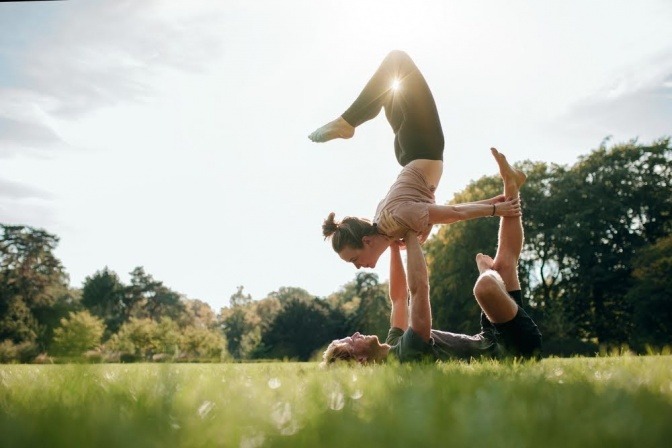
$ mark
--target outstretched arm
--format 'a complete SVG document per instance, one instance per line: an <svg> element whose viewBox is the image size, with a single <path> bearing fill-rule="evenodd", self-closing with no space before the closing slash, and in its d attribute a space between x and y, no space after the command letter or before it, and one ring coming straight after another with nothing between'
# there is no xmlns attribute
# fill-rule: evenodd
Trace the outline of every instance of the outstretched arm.
<svg viewBox="0 0 672 448"><path fill-rule="evenodd" d="M410 311L410 320L409 325L423 340L429 341L431 333L431 327L432 321L429 297L429 290L428 273L425 259L419 241L415 232L409 231L405 238L407 254L408 284L411 296Z"/></svg>
<svg viewBox="0 0 672 448"><path fill-rule="evenodd" d="M408 327L408 289L406 279L406 275L401 258L399 242L393 242L390 248L390 272L389 295L391 302L391 310L390 323L391 327L399 328L405 331Z"/></svg>
<svg viewBox="0 0 672 448"><path fill-rule="evenodd" d="M493 216L512 217L521 216L521 210L519 198L515 198L504 202L494 203L472 203L449 205L430 205L428 208L430 224L446 224L483 217Z"/></svg>
<svg viewBox="0 0 672 448"><path fill-rule="evenodd" d="M487 199L476 201L472 201L467 203L463 203L463 205L472 204L487 204L491 205L494 204L498 204L506 201L505 195L501 194Z"/></svg>

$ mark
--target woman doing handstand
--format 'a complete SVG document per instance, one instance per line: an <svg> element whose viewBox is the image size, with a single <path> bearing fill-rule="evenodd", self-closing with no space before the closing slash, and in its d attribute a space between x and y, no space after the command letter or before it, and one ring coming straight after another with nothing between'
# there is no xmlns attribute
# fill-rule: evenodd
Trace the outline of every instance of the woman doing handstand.
<svg viewBox="0 0 672 448"><path fill-rule="evenodd" d="M338 138L351 139L357 126L376 117L382 108L395 135L394 144L396 158L403 168L397 179L378 206L372 222L357 217L347 217L336 223L334 213L330 213L323 225L323 235L332 239L332 247L344 261L353 263L357 267L374 267L382 253L395 241L404 237L409 230L417 233L421 242L426 239L434 224L446 224L480 217L495 216L508 217L521 215L518 197L507 200L503 195L477 202L452 205L436 205L434 195L443 171L444 138L436 105L431 92L422 74L409 56L400 50L389 53L351 106L339 117L310 134L309 138L315 142L324 142Z"/></svg>

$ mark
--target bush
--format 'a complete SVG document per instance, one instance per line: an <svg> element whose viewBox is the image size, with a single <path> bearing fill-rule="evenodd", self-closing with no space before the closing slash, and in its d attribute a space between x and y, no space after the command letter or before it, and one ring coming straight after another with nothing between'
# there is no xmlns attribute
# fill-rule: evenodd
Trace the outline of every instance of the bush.
<svg viewBox="0 0 672 448"><path fill-rule="evenodd" d="M37 345L32 342L24 342L17 344L10 340L5 340L0 343L0 363L28 363L34 360L39 353Z"/></svg>

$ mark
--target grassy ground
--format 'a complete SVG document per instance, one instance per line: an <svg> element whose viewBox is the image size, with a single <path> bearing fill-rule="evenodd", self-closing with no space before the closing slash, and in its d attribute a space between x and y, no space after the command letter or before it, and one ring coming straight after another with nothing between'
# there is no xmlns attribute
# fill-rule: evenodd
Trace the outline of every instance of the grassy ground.
<svg viewBox="0 0 672 448"><path fill-rule="evenodd" d="M437 446L570 447L667 446L672 437L672 356L619 357L552 359L528 363L475 362L428 365L390 365L366 367L339 367L323 371L315 364L274 363L268 364L158 365L62 365L58 366L0 365L0 447L235 447L250 448L263 446L310 447L432 447Z"/></svg>

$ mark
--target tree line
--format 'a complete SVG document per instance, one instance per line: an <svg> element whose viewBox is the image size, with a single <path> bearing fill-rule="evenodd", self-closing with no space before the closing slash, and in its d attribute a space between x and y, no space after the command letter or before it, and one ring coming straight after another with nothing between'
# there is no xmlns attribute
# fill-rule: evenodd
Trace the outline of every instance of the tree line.
<svg viewBox="0 0 672 448"><path fill-rule="evenodd" d="M260 300L252 300L241 285L230 297L230 305L216 312L205 302L178 294L139 267L131 271L129 284L122 283L117 274L106 267L87 277L80 288L71 288L65 269L54 254L59 238L43 230L24 226L0 225L0 362L48 362L53 360L128 361L210 361L272 359L310 360L333 339L357 331L385 338L389 325L388 285L371 272L358 272L354 279L327 297L316 297L300 287L283 287ZM635 141L607 147L608 141L570 166L527 161L516 165L529 175L522 189L525 241L519 270L527 309L542 329L547 354L595 353L599 346L627 346L638 351L671 344L672 336L672 151L669 137L645 146ZM498 223L497 219L480 219L441 227L424 246L428 262L434 328L477 334L479 310L471 292L478 274L473 257L479 252L495 255ZM469 202L501 193L501 180L496 176L483 176L455 195L452 202Z"/></svg>
<svg viewBox="0 0 672 448"><path fill-rule="evenodd" d="M638 351L670 345L672 341L672 151L669 137L647 145L632 141L607 148L608 141L570 166L528 161L517 165L529 176L521 191L525 237L519 272L527 307L543 332L546 352L562 354L593 352L598 345L610 347L627 346ZM497 221L483 219L443 226L425 247L430 268L431 300L436 325L466 332L476 331L477 311L473 306L471 286L478 272L472 258L477 251L494 255L497 242ZM454 202L463 202L501 193L501 181L495 176L477 179L454 197Z"/></svg>
<svg viewBox="0 0 672 448"><path fill-rule="evenodd" d="M43 362L87 360L91 362L176 361L217 361L263 359L285 359L308 360L326 343L356 329L382 333L386 331L389 309L386 284L380 284L375 274L361 272L339 292L327 298L315 297L298 287L283 287L261 300L252 300L241 285L230 298L230 305L216 313L206 302L186 297L172 290L139 266L130 273L130 283L124 284L116 273L106 267L85 278L81 288L70 288L67 274L54 253L59 238L41 229L0 224L0 362Z"/></svg>

